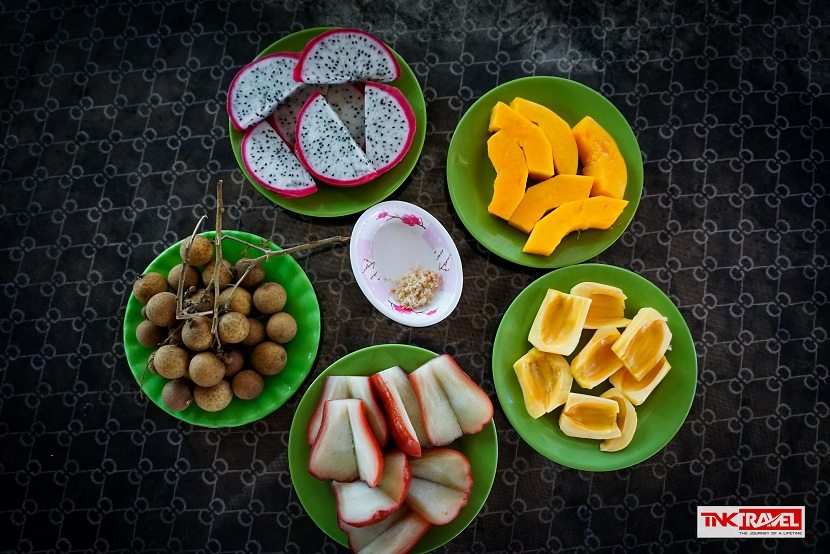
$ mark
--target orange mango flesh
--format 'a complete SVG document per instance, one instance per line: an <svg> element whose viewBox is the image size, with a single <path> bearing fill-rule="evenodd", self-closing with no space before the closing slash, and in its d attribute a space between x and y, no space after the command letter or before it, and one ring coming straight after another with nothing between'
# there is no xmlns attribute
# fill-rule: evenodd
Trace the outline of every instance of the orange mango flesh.
<svg viewBox="0 0 830 554"><path fill-rule="evenodd" d="M589 341L577 355L572 359L571 369L573 377L582 388L590 389L603 382L609 377L623 367L622 361L614 354L611 347L621 335L617 329L612 327L605 327L597 330Z"/></svg>
<svg viewBox="0 0 830 554"><path fill-rule="evenodd" d="M557 175L550 179L535 185L527 189L522 200L509 219L510 225L526 233L530 233L535 225L548 211L568 202L588 198L593 182L593 178L588 176L568 175Z"/></svg>
<svg viewBox="0 0 830 554"><path fill-rule="evenodd" d="M621 336L611 348L622 361L626 368L637 381L641 380L649 373L665 354L671 341L671 332L668 328L665 317L652 308L642 308L623 332Z"/></svg>
<svg viewBox="0 0 830 554"><path fill-rule="evenodd" d="M640 380L635 379L627 369L623 368L611 376L609 379L614 388L618 389L633 405L641 405L665 377L671 368L671 366L666 358L662 357L654 367Z"/></svg>
<svg viewBox="0 0 830 554"><path fill-rule="evenodd" d="M488 148L488 155L496 171L492 198L488 208L489 213L506 220L510 218L524 196L528 173L525 157L517 141L504 131L499 131L490 137L487 144Z"/></svg>
<svg viewBox="0 0 830 554"><path fill-rule="evenodd" d="M582 174L594 176L594 184L591 192L591 196L606 196L619 199L623 197L627 184L627 171L625 162L616 143L609 133L596 122L592 117L586 116L573 128L572 132L578 148L579 158L582 164Z"/></svg>
<svg viewBox="0 0 830 554"><path fill-rule="evenodd" d="M541 219L534 227L523 249L525 253L547 256L553 252L567 234L573 231L591 229L607 229L614 223L628 203L627 201L601 196L569 202L563 204Z"/></svg>
<svg viewBox="0 0 830 554"><path fill-rule="evenodd" d="M518 113L540 127L551 145L555 171L558 174L576 175L578 165L578 148L570 127L566 121L546 106L518 97L511 102L510 106Z"/></svg>
<svg viewBox="0 0 830 554"><path fill-rule="evenodd" d="M530 178L541 181L549 178L554 174L554 167L551 146L543 131L526 118L520 115L503 102L497 102L492 111L489 126L489 132L503 131L517 141L524 153Z"/></svg>

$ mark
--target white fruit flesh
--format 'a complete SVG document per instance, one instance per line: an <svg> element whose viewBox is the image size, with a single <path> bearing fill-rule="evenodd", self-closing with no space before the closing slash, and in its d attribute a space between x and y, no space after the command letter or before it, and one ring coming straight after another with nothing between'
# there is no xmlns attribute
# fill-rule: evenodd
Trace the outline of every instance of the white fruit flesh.
<svg viewBox="0 0 830 554"><path fill-rule="evenodd" d="M297 54L276 54L263 57L243 67L233 80L228 90L227 109L234 127L238 130L243 130L267 118L281 102L290 96L301 85L292 78L298 59Z"/></svg>
<svg viewBox="0 0 830 554"><path fill-rule="evenodd" d="M411 477L411 472L406 455L399 451L391 451L384 456L383 472L381 480L377 488L381 490L399 505L405 500L408 490Z"/></svg>
<svg viewBox="0 0 830 554"><path fill-rule="evenodd" d="M455 519L461 509L466 505L469 494L437 483L418 478L413 478L410 485L407 503L425 519L434 525L444 525Z"/></svg>
<svg viewBox="0 0 830 554"><path fill-rule="evenodd" d="M430 444L423 426L422 416L416 395L406 373L400 367L396 366L380 372L384 379L396 392L402 403L411 426L419 443L423 447L429 447Z"/></svg>
<svg viewBox="0 0 830 554"><path fill-rule="evenodd" d="M450 403L460 426L464 434L473 434L479 432L493 417L493 405L486 393L465 373L449 355L444 354L427 363L432 366L432 372L436 376Z"/></svg>
<svg viewBox="0 0 830 554"><path fill-rule="evenodd" d="M363 82L370 80L385 82L397 79L400 74L400 68L389 48L377 38L365 32L354 29L337 29L325 33L311 40L303 51L295 72L294 77L297 81L319 84L330 84L354 82Z"/></svg>
<svg viewBox="0 0 830 554"><path fill-rule="evenodd" d="M313 445L321 424L324 406L328 400L345 399L350 397L349 388L349 377L339 376L328 376L325 380L321 397L316 408L309 421L307 432L307 438L310 445Z"/></svg>
<svg viewBox="0 0 830 554"><path fill-rule="evenodd" d="M369 487L375 487L381 479L383 471L383 457L379 446L369 426L362 401L358 400L341 400L340 402L348 402L348 418L350 422L355 455L360 479L366 482Z"/></svg>
<svg viewBox="0 0 830 554"><path fill-rule="evenodd" d="M430 528L431 524L414 511L410 511L363 548L357 551L360 554L404 554L410 551Z"/></svg>
<svg viewBox="0 0 830 554"><path fill-rule="evenodd" d="M378 173L382 173L394 167L403 157L411 146L416 124L414 114L408 100L398 89L377 83L367 82L365 88L365 144L367 157Z"/></svg>
<svg viewBox="0 0 830 554"><path fill-rule="evenodd" d="M410 379L416 392L421 410L425 430L431 444L441 446L448 444L464 434L459 424L451 404L434 373L432 366L424 365L410 374Z"/></svg>
<svg viewBox="0 0 830 554"><path fill-rule="evenodd" d="M248 172L255 181L264 187L284 197L302 197L316 192L317 188L315 181L294 155L283 140L267 121L262 121L247 130L243 139L241 147L243 162Z"/></svg>
<svg viewBox="0 0 830 554"><path fill-rule="evenodd" d="M378 521L384 516L398 508L400 503L391 498L384 492L377 487L371 488L363 480L350 483L342 483L334 481L332 487L337 499L337 505L338 517L342 522L352 526L359 527L369 525Z"/></svg>
<svg viewBox="0 0 830 554"><path fill-rule="evenodd" d="M389 433L384 415L380 407L376 401L370 385L369 378L364 376L351 376L346 378L348 381L349 397L362 400L368 421L377 440L379 445L383 448L388 440Z"/></svg>
<svg viewBox="0 0 830 554"><path fill-rule="evenodd" d="M403 506L401 509L391 514L385 518L371 525L360 527L352 526L347 524L341 520L338 520L338 526L349 536L349 547L355 552L359 551L367 546L374 540L395 524L406 516L411 511Z"/></svg>
<svg viewBox="0 0 830 554"><path fill-rule="evenodd" d="M345 482L357 479L360 473L355 451L351 425L350 408L351 404L361 402L357 400L332 400L325 403L323 410L323 420L317 438L310 454L308 470L314 476L319 479L332 479Z"/></svg>
<svg viewBox="0 0 830 554"><path fill-rule="evenodd" d="M464 492L470 492L473 483L470 464L466 456L455 450L444 448L436 448L425 452L420 458L414 458L410 460L409 465L413 477L429 481Z"/></svg>
<svg viewBox="0 0 830 554"><path fill-rule="evenodd" d="M351 84L335 84L333 85L328 85L324 95L332 108L344 124L354 139L359 145L363 145L365 140L364 99L364 94L357 85Z"/></svg>

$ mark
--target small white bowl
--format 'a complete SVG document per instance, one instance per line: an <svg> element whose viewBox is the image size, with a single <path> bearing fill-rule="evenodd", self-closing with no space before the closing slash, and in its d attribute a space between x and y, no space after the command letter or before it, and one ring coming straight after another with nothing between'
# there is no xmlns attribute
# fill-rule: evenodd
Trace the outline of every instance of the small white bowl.
<svg viewBox="0 0 830 554"><path fill-rule="evenodd" d="M454 310L460 298L463 286L463 275L461 261L456 247L446 229L430 213L415 205L400 201L388 201L376 205L363 213L356 223L351 237L350 250L351 266L357 282L367 299L384 315L396 322L412 327L426 327L442 321ZM442 278L442 283L428 305L415 311L400 306L391 291L396 280L415 267L436 271Z"/></svg>

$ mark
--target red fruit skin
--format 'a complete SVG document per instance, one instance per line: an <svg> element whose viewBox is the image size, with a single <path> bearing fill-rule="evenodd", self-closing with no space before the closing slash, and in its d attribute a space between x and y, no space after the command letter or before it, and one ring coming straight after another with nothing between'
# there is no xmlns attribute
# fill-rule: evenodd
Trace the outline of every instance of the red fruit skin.
<svg viewBox="0 0 830 554"><path fill-rule="evenodd" d="M404 113L411 130L408 136L404 147L398 155L385 166L380 168L375 168L379 175L388 171L397 165L409 151L415 134L417 125L414 112L408 100L400 90L394 87L385 84L368 81L364 86L375 88L385 92L395 99L401 107Z"/></svg>
<svg viewBox="0 0 830 554"><path fill-rule="evenodd" d="M402 503L401 502L385 510L379 510L373 514L370 518L362 521L345 521L338 516L338 520L339 524L344 523L353 527L359 528L369 526L382 520L399 509ZM335 499L336 507L336 511L339 515L341 512L341 504L342 500L333 481L332 483L332 489Z"/></svg>
<svg viewBox="0 0 830 554"><path fill-rule="evenodd" d="M413 509L404 518L417 518L419 525L418 532L406 538L406 542L401 545L400 549L392 551L388 554L406 554L411 551L430 529L433 526ZM343 522L338 519L338 525L343 532L347 534L349 547L352 552L357 552L357 548L348 532L348 528L344 529ZM389 530L394 529L394 524Z"/></svg>
<svg viewBox="0 0 830 554"><path fill-rule="evenodd" d="M399 507L405 502L412 477L412 473L406 455L402 452L391 452L386 455L390 458L399 455L403 458L404 469L402 478L404 483L399 496L393 499L398 503ZM384 464L386 464L385 460Z"/></svg>
<svg viewBox="0 0 830 554"><path fill-rule="evenodd" d="M482 403L487 405L489 408L489 416L477 429L477 430L467 434L474 434L480 431L492 420L494 413L494 408L491 399L487 394L461 367L450 354L444 354L439 356L449 362L461 376L462 380L465 380L470 388L477 392L481 398Z"/></svg>
<svg viewBox="0 0 830 554"><path fill-rule="evenodd" d="M394 64L396 74L393 81L398 79L401 73L399 65L391 50L385 43L373 35L362 30L354 28L336 28L325 32L310 40L299 55L299 60L294 69L293 78L296 82L304 82L302 79L302 67L312 47L332 34L337 34L343 32L352 32L366 35L378 43L386 52Z"/></svg>
<svg viewBox="0 0 830 554"><path fill-rule="evenodd" d="M284 198L301 198L312 194L318 191L316 185L295 191L289 191L277 189L264 181L249 167L245 155L247 148L249 137L258 124L254 124L245 131L240 148L242 155L243 164L250 177L261 186ZM285 140L271 121L271 115L267 120L267 123L277 134L285 143ZM294 146L286 144L290 149Z"/></svg>
<svg viewBox="0 0 830 554"><path fill-rule="evenodd" d="M401 413L401 408L394 400L387 383L378 373L370 377L370 382L375 392L383 405L391 431L392 437L399 449L408 456L416 457L420 457L422 452L421 447L416 437L410 434L403 420L409 416Z"/></svg>
<svg viewBox="0 0 830 554"><path fill-rule="evenodd" d="M312 102L318 97L323 96L318 90L308 98L298 114L295 129L295 139L294 152L300 162L313 177L334 186L345 187L354 187L376 179L379 175L375 171L355 180L351 181L335 179L321 175L309 163L301 147L299 130L304 116Z"/></svg>
<svg viewBox="0 0 830 554"><path fill-rule="evenodd" d="M332 478L330 476L322 475L312 469L312 462L315 457L315 447L312 447L309 456L307 467L309 474L320 480L327 480ZM359 479L359 474L355 475L343 476L338 476L337 480L341 482L353 482ZM323 412L323 419L320 428L321 431L326 424L328 409L328 403L324 403Z"/></svg>
<svg viewBox="0 0 830 554"><path fill-rule="evenodd" d="M266 55L256 59L242 67L234 77L229 87L226 100L226 110L233 126L236 130L241 132L245 130L244 128L240 126L233 114L231 107L232 92L236 85L239 76L250 66L268 57L291 57L299 60L302 56L298 53L294 52L279 52ZM297 67L295 66L294 70L295 76Z"/></svg>
<svg viewBox="0 0 830 554"><path fill-rule="evenodd" d="M316 439L317 432L319 432L320 425L316 425L316 431L314 428L316 422L321 422L324 406L327 400L332 399L327 396L330 381L328 377L326 377L321 395L317 405L309 420L307 427L307 439L310 446L313 446Z"/></svg>
<svg viewBox="0 0 830 554"><path fill-rule="evenodd" d="M352 428L353 438L355 433L354 426L355 423L362 428L362 432L367 437L366 444L359 446L355 440L355 450L364 447L370 449L372 455L376 460L377 470L376 474L366 480L367 485L372 488L376 487L382 478L384 462L383 455L380 447L368 421L364 405L360 400L358 411L358 422L352 421Z"/></svg>
<svg viewBox="0 0 830 554"><path fill-rule="evenodd" d="M471 464L468 457L463 453L454 449L443 447L429 449L422 457L422 459L439 454L450 454L458 459L458 463L465 467L466 478L463 484L459 483L457 487L451 487L463 492L470 493L474 483L471 468ZM411 467L410 469L410 474L412 474ZM410 482L412 476L410 476Z"/></svg>

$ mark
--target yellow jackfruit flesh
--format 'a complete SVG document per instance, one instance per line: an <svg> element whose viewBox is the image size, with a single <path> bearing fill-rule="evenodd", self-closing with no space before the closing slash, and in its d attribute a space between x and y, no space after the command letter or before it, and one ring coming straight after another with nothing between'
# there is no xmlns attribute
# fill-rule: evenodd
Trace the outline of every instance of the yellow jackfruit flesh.
<svg viewBox="0 0 830 554"><path fill-rule="evenodd" d="M529 342L538 349L544 352L559 354L567 356L573 352L578 344L587 314L591 303L590 299L561 292L553 289L549 289L536 315L528 337Z"/></svg>
<svg viewBox="0 0 830 554"><path fill-rule="evenodd" d="M619 411L619 405L615 400L576 393L569 393L567 401L560 416L559 424L561 430L565 435L578 438L601 439L611 439L620 437L622 433L617 424L617 415Z"/></svg>
<svg viewBox="0 0 830 554"><path fill-rule="evenodd" d="M634 405L641 405L648 397L667 374L672 367L664 356L640 381L636 380L626 368L621 369L609 377L611 384L617 389Z"/></svg>
<svg viewBox="0 0 830 554"><path fill-rule="evenodd" d="M560 355L543 352L534 347L517 361L513 366L521 388L526 408L530 416L536 419L565 403L569 394L573 380L568 362Z"/></svg>
<svg viewBox="0 0 830 554"><path fill-rule="evenodd" d="M621 436L617 438L604 440L600 445L600 450L606 452L615 452L621 450L629 445L632 439L637 426L637 414L635 409L631 402L619 391L615 388L611 388L601 395L601 398L606 398L611 399L617 402L620 410L617 416L616 423L621 432Z"/></svg>
<svg viewBox="0 0 830 554"><path fill-rule="evenodd" d="M623 363L611 349L613 345L621 335L615 327L602 327L596 331L590 340L573 359L571 365L571 370L573 377L582 388L591 389L604 381L623 367Z"/></svg>
<svg viewBox="0 0 830 554"><path fill-rule="evenodd" d="M607 326L624 327L628 325L630 320L624 317L626 295L618 287L592 282L577 283L569 292L574 295L590 298L592 302L584 325L585 329L596 329Z"/></svg>
<svg viewBox="0 0 830 554"><path fill-rule="evenodd" d="M636 380L641 380L657 363L664 355L669 346L672 335L666 323L667 319L654 309L646 307L640 310L612 347L613 352L621 359L626 368Z"/></svg>

